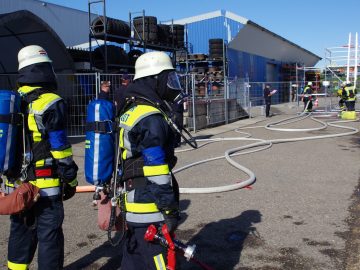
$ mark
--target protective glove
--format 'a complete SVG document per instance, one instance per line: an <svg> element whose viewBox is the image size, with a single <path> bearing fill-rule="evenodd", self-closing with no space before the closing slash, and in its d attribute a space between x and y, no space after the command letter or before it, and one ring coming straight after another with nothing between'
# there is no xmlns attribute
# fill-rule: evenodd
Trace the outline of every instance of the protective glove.
<svg viewBox="0 0 360 270"><path fill-rule="evenodd" d="M169 211L163 211L162 213L164 217L164 222L167 226L170 233L173 233L176 229L178 225L178 223L180 219L180 215L178 211L179 210L171 210Z"/></svg>
<svg viewBox="0 0 360 270"><path fill-rule="evenodd" d="M74 186L72 186L66 183L64 183L63 188L63 201L65 201L71 198L75 195L76 191L76 188L77 184Z"/></svg>
<svg viewBox="0 0 360 270"><path fill-rule="evenodd" d="M59 176L63 182L68 183L72 182L77 176L78 167L74 161L72 161L68 163L58 162L57 167L58 167L57 171Z"/></svg>

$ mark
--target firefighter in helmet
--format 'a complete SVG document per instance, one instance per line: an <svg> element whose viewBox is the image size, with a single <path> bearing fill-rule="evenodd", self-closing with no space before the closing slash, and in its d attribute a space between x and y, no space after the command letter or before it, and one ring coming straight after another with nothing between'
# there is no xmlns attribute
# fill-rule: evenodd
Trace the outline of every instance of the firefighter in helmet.
<svg viewBox="0 0 360 270"><path fill-rule="evenodd" d="M18 54L18 91L21 97L22 109L24 116L24 132L25 136L22 158L21 171L18 175L14 174L8 178L6 185L9 192L15 189L22 181L29 182L40 189L40 198L31 208L20 214L11 215L11 224L8 245L8 268L13 270L22 269L27 269L33 258L35 251L38 245L38 269L42 270L47 269L63 269L64 251L64 238L62 226L64 216L63 201L72 197L75 193L77 182L77 166L73 159L72 148L67 139L65 128L66 108L64 100L55 93L57 89L57 83L53 68L52 62L43 48L36 45L30 45L21 49Z"/></svg>
<svg viewBox="0 0 360 270"><path fill-rule="evenodd" d="M168 116L166 114L171 108L171 103L178 102L184 96L176 73L169 56L163 52L150 52L142 55L136 60L134 81L129 85L125 94L127 104L120 116L120 154L122 158L121 165L123 169L122 179L126 187L125 207L128 232L127 239L124 249L121 268L129 270L152 269L165 269L166 258L165 249L160 245L145 242L144 235L149 225L161 226L164 222L172 233L178 225L179 215L179 193L177 183L171 171L175 164L174 148L176 144L175 133L167 121Z"/></svg>
<svg viewBox="0 0 360 270"><path fill-rule="evenodd" d="M336 95L340 98L338 103L339 105L340 110L344 110L345 108L345 102L343 96L343 92L346 85L346 83L342 83L340 88L337 90Z"/></svg>
<svg viewBox="0 0 360 270"><path fill-rule="evenodd" d="M313 99L312 95L313 91L312 86L312 82L308 82L303 91L303 97L304 107L304 111L309 112L313 111L312 110L313 105L312 100Z"/></svg>
<svg viewBox="0 0 360 270"><path fill-rule="evenodd" d="M355 106L356 96L357 92L355 87L351 82L347 82L342 92L342 98L344 101L348 112L349 111L355 111Z"/></svg>

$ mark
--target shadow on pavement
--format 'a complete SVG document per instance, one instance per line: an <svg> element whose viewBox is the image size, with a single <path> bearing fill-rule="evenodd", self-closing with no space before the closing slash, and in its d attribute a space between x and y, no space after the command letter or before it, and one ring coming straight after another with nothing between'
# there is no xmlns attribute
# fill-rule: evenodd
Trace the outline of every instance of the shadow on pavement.
<svg viewBox="0 0 360 270"><path fill-rule="evenodd" d="M197 252L195 258L213 269L229 270L233 270L240 260L242 249L247 246L256 247L262 245L263 243L256 230L254 224L261 222L261 213L257 210L246 210L238 216L230 219L225 219L207 224L199 224L198 226L203 228L197 234L189 239L189 234L191 234L191 231L183 231L179 230L177 233L180 239L188 239L190 244L196 244L197 248L196 247ZM187 270L204 269L191 262L186 262L185 258L178 256L179 267L183 270Z"/></svg>

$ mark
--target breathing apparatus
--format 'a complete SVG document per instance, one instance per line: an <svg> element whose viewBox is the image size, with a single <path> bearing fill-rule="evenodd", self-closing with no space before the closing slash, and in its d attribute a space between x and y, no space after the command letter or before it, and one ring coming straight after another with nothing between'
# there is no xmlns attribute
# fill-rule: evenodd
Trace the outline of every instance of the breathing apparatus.
<svg viewBox="0 0 360 270"><path fill-rule="evenodd" d="M159 110L172 130L180 135L188 145L195 149L197 148L197 144L196 140L190 133L187 129L178 127L171 118L171 113L172 115L173 110L170 104L166 101L162 102L167 108L168 113L163 109L160 103L152 101L150 99L143 97L139 96L137 97L132 97L127 99L127 105L124 106L128 108L130 103L131 104L145 104L149 104L153 106Z"/></svg>

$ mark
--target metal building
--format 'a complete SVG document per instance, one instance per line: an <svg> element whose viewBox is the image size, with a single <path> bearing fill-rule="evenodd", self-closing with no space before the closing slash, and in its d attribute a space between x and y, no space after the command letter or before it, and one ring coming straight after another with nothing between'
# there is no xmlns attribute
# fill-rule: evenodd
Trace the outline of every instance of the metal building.
<svg viewBox="0 0 360 270"><path fill-rule="evenodd" d="M188 41L190 53L198 53L209 54L209 39L223 39L227 47L228 73L229 77L234 77L249 78L250 81L284 81L283 73L288 71L282 69L282 64L287 63L297 63L303 66L313 66L322 58L299 46L245 18L228 11L219 10L216 11L178 20L175 20L171 23L185 25L187 41ZM37 0L2 0L0 3L0 14L12 12L20 10L26 10L35 14L50 26L60 38L66 47L78 46L88 48L89 41L89 16L87 12L61 6ZM90 20L93 20L97 15L91 13Z"/></svg>
<svg viewBox="0 0 360 270"><path fill-rule="evenodd" d="M85 43L87 43L89 39L89 28L88 13L86 12L58 5L49 3L45 1L35 0L0 0L0 14L8 13L22 10L26 10L31 12L40 18L50 26L58 35L66 46L69 47ZM83 1L85 6L87 1ZM91 18L95 18L94 13Z"/></svg>
<svg viewBox="0 0 360 270"><path fill-rule="evenodd" d="M296 63L302 66L313 66L322 58L309 51L264 28L252 21L228 11L220 10L217 11L173 21L174 24L185 24L187 37L193 53L209 54L209 39L223 39L227 47L227 56L229 68L228 73L230 77L239 77L243 78L247 77L251 81L256 81L260 82L269 81L280 81L284 80L282 66L285 63Z"/></svg>

